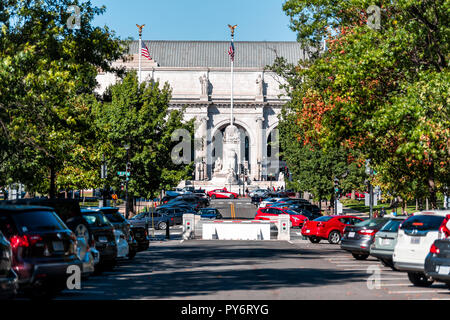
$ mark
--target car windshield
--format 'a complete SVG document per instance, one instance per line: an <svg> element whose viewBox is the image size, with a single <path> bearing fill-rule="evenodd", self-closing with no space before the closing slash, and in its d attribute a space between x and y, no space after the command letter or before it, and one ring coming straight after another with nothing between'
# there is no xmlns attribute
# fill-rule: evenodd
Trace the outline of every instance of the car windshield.
<svg viewBox="0 0 450 320"><path fill-rule="evenodd" d="M118 212L114 212L112 213L105 213L105 215L110 222L115 223L124 222L125 220L125 218Z"/></svg>
<svg viewBox="0 0 450 320"><path fill-rule="evenodd" d="M315 221L321 221L326 222L332 219L334 217L330 216L323 216L321 217L320 217L314 220Z"/></svg>
<svg viewBox="0 0 450 320"><path fill-rule="evenodd" d="M50 211L30 211L28 212L24 212L13 215L13 218L17 225L19 229L25 232L33 231L54 230L63 230L68 228L55 213Z"/></svg>
<svg viewBox="0 0 450 320"><path fill-rule="evenodd" d="M299 215L301 214L297 212L292 210L285 210L285 212L291 215Z"/></svg>
<svg viewBox="0 0 450 320"><path fill-rule="evenodd" d="M391 219L393 220L389 220L380 230L382 232L398 232L398 229L403 220L395 219Z"/></svg>
<svg viewBox="0 0 450 320"><path fill-rule="evenodd" d="M105 216L101 213L83 213L83 217L88 224L93 226L100 227L111 226L111 224Z"/></svg>
<svg viewBox="0 0 450 320"><path fill-rule="evenodd" d="M378 225L384 222L386 222L389 220L380 218L374 218L376 219L371 219L365 220L361 222L356 223L355 226L360 227L373 227Z"/></svg>
<svg viewBox="0 0 450 320"><path fill-rule="evenodd" d="M437 231L445 218L442 216L420 215L416 215L418 216L413 216L409 218L402 223L401 229L406 230L431 231Z"/></svg>

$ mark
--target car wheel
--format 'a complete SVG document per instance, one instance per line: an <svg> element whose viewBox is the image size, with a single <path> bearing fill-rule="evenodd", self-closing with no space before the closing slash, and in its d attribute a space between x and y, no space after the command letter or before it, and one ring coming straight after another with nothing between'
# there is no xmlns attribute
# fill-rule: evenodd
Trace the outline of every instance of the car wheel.
<svg viewBox="0 0 450 320"><path fill-rule="evenodd" d="M357 260L366 260L369 256L369 254L360 254L352 253L352 256Z"/></svg>
<svg viewBox="0 0 450 320"><path fill-rule="evenodd" d="M230 199L234 199L236 197L234 195L230 195Z"/></svg>
<svg viewBox="0 0 450 320"><path fill-rule="evenodd" d="M216 199L216 197L217 196L213 195L212 194L211 199Z"/></svg>
<svg viewBox="0 0 450 320"><path fill-rule="evenodd" d="M418 272L408 272L408 277L411 283L412 283L416 286L423 287L428 287L432 285L434 281L429 279L424 273Z"/></svg>
<svg viewBox="0 0 450 320"><path fill-rule="evenodd" d="M381 262L383 266L391 268L393 271L397 271L399 270L395 268L393 262L387 259L380 259L380 263Z"/></svg>
<svg viewBox="0 0 450 320"><path fill-rule="evenodd" d="M446 287L450 289L450 282L445 282L445 285L448 286Z"/></svg>
<svg viewBox="0 0 450 320"><path fill-rule="evenodd" d="M165 222L160 222L158 225L158 229L161 230L166 230L167 226L167 223Z"/></svg>
<svg viewBox="0 0 450 320"><path fill-rule="evenodd" d="M128 255L128 259L131 260L135 257L136 253L136 251L130 251Z"/></svg>
<svg viewBox="0 0 450 320"><path fill-rule="evenodd" d="M333 231L329 233L328 240L330 244L338 244L340 241L341 240L341 236L339 232L337 231Z"/></svg>
<svg viewBox="0 0 450 320"><path fill-rule="evenodd" d="M81 223L77 225L74 231L76 237L83 237L85 240L87 245L88 243L89 245L90 234L88 229L86 225Z"/></svg>
<svg viewBox="0 0 450 320"><path fill-rule="evenodd" d="M321 240L320 238L314 237L309 237L310 242L315 243L315 244L320 242Z"/></svg>

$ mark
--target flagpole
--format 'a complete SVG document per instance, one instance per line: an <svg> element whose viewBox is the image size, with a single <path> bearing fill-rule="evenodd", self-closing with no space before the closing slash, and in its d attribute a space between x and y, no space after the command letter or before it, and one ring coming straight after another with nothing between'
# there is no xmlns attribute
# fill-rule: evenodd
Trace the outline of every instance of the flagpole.
<svg viewBox="0 0 450 320"><path fill-rule="evenodd" d="M138 53L139 57L138 77L138 82L141 83L141 64L142 46L142 30L145 25L138 25L136 24L139 30L139 49Z"/></svg>
<svg viewBox="0 0 450 320"><path fill-rule="evenodd" d="M233 95L234 71L234 59L235 58L231 59L231 117L230 121L232 126L233 125L233 121L234 119L233 114L234 100ZM231 41L234 46L234 34L232 31L231 37Z"/></svg>

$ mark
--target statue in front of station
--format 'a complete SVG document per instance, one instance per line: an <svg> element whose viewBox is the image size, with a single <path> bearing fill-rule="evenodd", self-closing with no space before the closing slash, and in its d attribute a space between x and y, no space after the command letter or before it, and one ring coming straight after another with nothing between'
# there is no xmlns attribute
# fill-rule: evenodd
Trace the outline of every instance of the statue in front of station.
<svg viewBox="0 0 450 320"><path fill-rule="evenodd" d="M214 165L214 173L218 173L222 171L222 167L223 167L222 161L220 157L218 157L215 162Z"/></svg>

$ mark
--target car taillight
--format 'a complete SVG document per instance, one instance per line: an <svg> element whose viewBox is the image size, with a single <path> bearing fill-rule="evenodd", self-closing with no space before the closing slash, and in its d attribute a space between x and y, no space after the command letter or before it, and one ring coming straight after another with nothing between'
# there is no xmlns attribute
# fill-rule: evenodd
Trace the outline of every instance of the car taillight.
<svg viewBox="0 0 450 320"><path fill-rule="evenodd" d="M364 235L368 235L372 236L375 235L376 231L377 232L376 230L368 229L365 229L357 231L358 234Z"/></svg>
<svg viewBox="0 0 450 320"><path fill-rule="evenodd" d="M12 248L14 249L20 247L29 247L29 245L28 238L25 236L14 236L10 238L10 243Z"/></svg>
<svg viewBox="0 0 450 320"><path fill-rule="evenodd" d="M433 243L430 249L430 253L434 254L438 254L440 253L440 249L436 247L434 243Z"/></svg>
<svg viewBox="0 0 450 320"><path fill-rule="evenodd" d="M175 219L171 218L171 222L172 221Z"/></svg>

